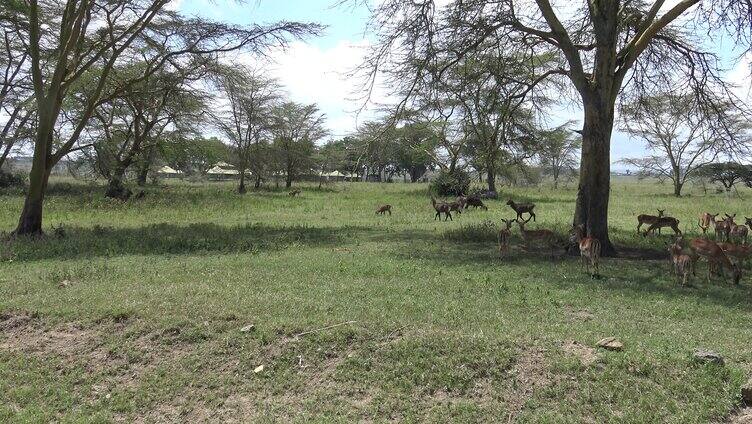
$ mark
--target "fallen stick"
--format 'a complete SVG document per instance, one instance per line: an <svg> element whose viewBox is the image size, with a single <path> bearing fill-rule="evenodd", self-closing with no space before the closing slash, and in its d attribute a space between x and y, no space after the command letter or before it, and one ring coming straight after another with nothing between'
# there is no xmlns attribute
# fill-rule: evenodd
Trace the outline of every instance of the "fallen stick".
<svg viewBox="0 0 752 424"><path fill-rule="evenodd" d="M341 323L335 324L320 328L308 331L303 332L295 335L295 338L301 337L301 336L333 328L337 327L356 323L358 321L347 321Z"/></svg>

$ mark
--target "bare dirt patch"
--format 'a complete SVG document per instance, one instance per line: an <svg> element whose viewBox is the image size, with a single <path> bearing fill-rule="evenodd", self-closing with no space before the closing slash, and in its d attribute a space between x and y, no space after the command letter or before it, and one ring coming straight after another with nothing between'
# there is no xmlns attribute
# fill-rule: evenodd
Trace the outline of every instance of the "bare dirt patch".
<svg viewBox="0 0 752 424"><path fill-rule="evenodd" d="M726 422L729 424L752 424L752 407L748 407L739 410L729 417L729 418Z"/></svg>
<svg viewBox="0 0 752 424"><path fill-rule="evenodd" d="M569 355L577 357L581 362L582 364L587 366L593 364L598 360L598 356L596 350L593 348L573 340L566 340L562 345L562 350Z"/></svg>
<svg viewBox="0 0 752 424"><path fill-rule="evenodd" d="M510 372L514 378L513 387L504 394L504 398L509 409L509 414L508 421L512 422L520 413L529 399L531 399L536 391L551 384L553 380L553 376L549 370L545 357L545 350L541 348L533 346L526 347L518 354L516 363Z"/></svg>

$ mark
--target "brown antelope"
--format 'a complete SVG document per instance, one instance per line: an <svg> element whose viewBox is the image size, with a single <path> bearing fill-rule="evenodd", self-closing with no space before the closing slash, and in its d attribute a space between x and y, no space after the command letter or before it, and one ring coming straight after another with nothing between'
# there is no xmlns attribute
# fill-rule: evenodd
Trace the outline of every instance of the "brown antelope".
<svg viewBox="0 0 752 424"><path fill-rule="evenodd" d="M752 253L752 246L746 245L747 244L741 245L731 243L719 242L718 245L724 252L728 256L734 259L738 263L743 263Z"/></svg>
<svg viewBox="0 0 752 424"><path fill-rule="evenodd" d="M596 278L600 277L599 270L599 263L601 255L601 242L596 238L586 236L586 231L584 225L575 225L572 230L572 237L569 241L578 244L581 256L582 264L585 268L587 273ZM591 265L593 269L593 274L590 273L590 269Z"/></svg>
<svg viewBox="0 0 752 424"><path fill-rule="evenodd" d="M715 219L720 214L712 214L705 212L700 215L698 222L698 226L701 228L703 235L707 235L707 230L711 227L711 223L715 223Z"/></svg>
<svg viewBox="0 0 752 424"><path fill-rule="evenodd" d="M376 212L376 214L380 214L383 215L388 212L391 217L392 213L391 210L392 206L388 204L379 207Z"/></svg>
<svg viewBox="0 0 752 424"><path fill-rule="evenodd" d="M469 199L465 196L458 196L455 203L458 203L463 208L465 208L467 203L467 199Z"/></svg>
<svg viewBox="0 0 752 424"><path fill-rule="evenodd" d="M734 222L734 218L736 214L732 216L727 215L728 219L729 228L728 241L732 240L730 239L741 240L745 244L747 243L747 239L749 230L746 225L738 225Z"/></svg>
<svg viewBox="0 0 752 424"><path fill-rule="evenodd" d="M512 208L516 212L517 216L516 220L522 220L522 214L528 212L529 216L527 220L528 222L531 218L535 223L536 216L533 210L536 205L530 202L522 203L517 203L510 199L509 198L506 204Z"/></svg>
<svg viewBox="0 0 752 424"><path fill-rule="evenodd" d="M682 234L679 228L679 220L672 217L663 216L658 218L655 222L648 227L644 234L646 236L650 233L654 233L656 229L660 230L660 228L665 227L670 227L675 233L677 235L681 236Z"/></svg>
<svg viewBox="0 0 752 424"><path fill-rule="evenodd" d="M447 204L449 205L451 211L456 211L460 215L465 204L459 201L455 201Z"/></svg>
<svg viewBox="0 0 752 424"><path fill-rule="evenodd" d="M513 224L514 220L501 219L505 226L506 227L499 231L498 237L499 253L501 258L504 258L505 254L509 252L509 243L511 236L511 228Z"/></svg>
<svg viewBox="0 0 752 424"><path fill-rule="evenodd" d="M288 193L290 197L294 197L300 194L302 190L296 189L294 190L293 190Z"/></svg>
<svg viewBox="0 0 752 424"><path fill-rule="evenodd" d="M731 262L726 254L716 242L707 239L697 238L690 241L690 248L696 256L693 260L695 263L699 257L704 257L708 262L708 268L707 281L710 282L711 272L716 266L720 267L722 275L725 281L724 271L728 270L732 277L734 284L738 284L741 277L741 271L738 265ZM693 273L694 271L694 263L693 264Z"/></svg>
<svg viewBox="0 0 752 424"><path fill-rule="evenodd" d="M466 198L465 206L466 210L469 206L472 206L477 209L479 207L485 210L488 210L487 206L485 205L479 197L473 196L471 196Z"/></svg>
<svg viewBox="0 0 752 424"><path fill-rule="evenodd" d="M451 216L451 210L449 205L445 203L436 201L435 198L431 197L432 205L436 212L435 216L435 220L437 219L441 220L441 214L444 213L445 217L444 222L448 219L453 220Z"/></svg>
<svg viewBox="0 0 752 424"><path fill-rule="evenodd" d="M554 250L559 241L556 235L553 231L545 229L531 230L526 230L524 226L528 222L515 219L520 228L521 235L525 245L525 249L528 250L530 246L531 242L539 242L543 245L549 246L551 250L551 257L553 258L554 254Z"/></svg>
<svg viewBox="0 0 752 424"><path fill-rule="evenodd" d="M692 258L688 255L683 253L683 249L681 243L683 238L679 237L674 244L670 245L668 250L671 256L671 261L673 266L673 270L676 276L678 281L680 281L682 286L686 285L690 271L693 272L693 263Z"/></svg>
<svg viewBox="0 0 752 424"><path fill-rule="evenodd" d="M658 216L644 214L638 215L637 218L638 222L637 229L639 235L641 228L643 224L650 226L657 222L659 218L663 217L665 210L657 209L658 213ZM660 233L660 227L659 230L659 235Z"/></svg>
<svg viewBox="0 0 752 424"><path fill-rule="evenodd" d="M730 233L730 225L727 219L722 219L719 221L714 221L714 227L715 237L716 241L728 240Z"/></svg>

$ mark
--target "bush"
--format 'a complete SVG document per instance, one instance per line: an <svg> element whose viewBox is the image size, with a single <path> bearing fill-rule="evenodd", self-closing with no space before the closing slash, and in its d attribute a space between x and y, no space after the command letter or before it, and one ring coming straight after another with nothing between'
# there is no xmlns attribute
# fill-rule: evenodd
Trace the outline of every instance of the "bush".
<svg viewBox="0 0 752 424"><path fill-rule="evenodd" d="M3 171L0 171L0 188L4 189L7 188L25 188L26 178L23 174L15 174Z"/></svg>
<svg viewBox="0 0 752 424"><path fill-rule="evenodd" d="M458 196L466 194L470 185L470 176L463 170L446 171L442 170L436 179L431 182L430 187L431 191L440 196Z"/></svg>

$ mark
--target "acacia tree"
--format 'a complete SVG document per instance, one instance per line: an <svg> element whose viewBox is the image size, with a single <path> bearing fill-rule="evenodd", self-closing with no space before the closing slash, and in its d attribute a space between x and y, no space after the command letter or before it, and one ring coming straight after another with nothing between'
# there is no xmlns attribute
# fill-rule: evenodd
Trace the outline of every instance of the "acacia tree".
<svg viewBox="0 0 752 424"><path fill-rule="evenodd" d="M328 135L325 126L325 115L321 113L315 104L305 105L288 101L276 107L273 116L273 129L274 137L273 150L286 177L286 187L290 188L294 180L304 171L310 170L313 165L313 155L315 151L315 143Z"/></svg>
<svg viewBox="0 0 752 424"><path fill-rule="evenodd" d="M668 93L662 93L641 98L622 108L623 127L630 135L643 139L647 148L655 154L645 157L622 159L623 163L636 167L644 174L667 178L672 182L674 195L679 197L683 187L696 171L705 165L714 161L721 154L745 153L749 143L747 124L734 111L731 107L706 112L697 105L694 96ZM732 125L735 130L727 131Z"/></svg>
<svg viewBox="0 0 752 424"><path fill-rule="evenodd" d="M537 136L538 140L537 147L537 156L540 164L544 171L550 174L554 182L554 188L558 188L558 182L563 175L568 172L572 173L576 170L578 163L577 157L581 147L580 138L567 128L573 123L569 122L552 129L539 131Z"/></svg>
<svg viewBox="0 0 752 424"><path fill-rule="evenodd" d="M112 69L122 61L121 55L140 37L145 43L160 46L159 59L148 61L151 70L155 72L167 62L185 55L215 54L240 49L258 52L273 46L284 46L290 37L300 37L317 33L321 29L318 25L285 22L268 26L255 25L244 27L208 21L198 18L185 19L177 13L164 9L169 0L30 0L21 4L20 22L28 28L29 37L21 42L30 59L30 71L36 112L33 161L24 205L15 234L41 234L44 198L50 173L55 164L75 149L80 136L103 98L107 97L106 88ZM69 96L72 88L85 76L90 75L93 68L98 70L96 77L91 79L91 88L87 102L73 121L68 122L64 138L55 137L56 127L60 125L62 105ZM120 89L132 82L126 82Z"/></svg>
<svg viewBox="0 0 752 424"><path fill-rule="evenodd" d="M281 97L281 88L275 80L263 76L260 71L242 68L222 66L218 72L216 83L227 103L225 107L218 107L218 111L211 114L215 125L230 142L231 150L231 161L240 174L238 193L246 193L245 181L246 173L262 157L257 157L261 152L261 146L266 145L272 136L272 128L275 122L275 108ZM257 185L260 184L260 174L257 173ZM256 172L260 171L260 167L256 166Z"/></svg>
<svg viewBox="0 0 752 424"><path fill-rule="evenodd" d="M616 253L608 237L608 208L610 180L610 145L617 101L637 92L650 92L661 86L685 87L692 92L705 109L716 109L731 92L721 77L720 61L713 53L705 50L700 37L695 37L692 31L727 30L748 46L752 35L752 0L685 0L669 3L664 0L639 1L621 0L588 1L568 8L566 13L548 0L454 0L438 11L433 0L412 1L384 0L374 10L370 25L378 40L360 68L367 80L373 83L379 74L385 74L388 84L406 95L399 105L404 108L412 95L430 90L434 79L443 77L446 69L457 64L466 56L482 50L489 45L502 45L507 51L534 52L538 55L550 54L559 66L534 76L534 83L553 78L569 82L583 110L581 165L574 223L586 225L588 234L601 240L604 255ZM697 25L687 25L691 19Z"/></svg>
<svg viewBox="0 0 752 424"><path fill-rule="evenodd" d="M27 124L33 119L33 109L31 104L30 75L28 71L29 63L29 54L22 48L22 40L28 36L28 31L23 25L21 18L22 14L17 5L12 3L8 4L1 3L4 9L0 14L0 29L2 33L0 61L0 169L12 150L29 137L31 130Z"/></svg>

